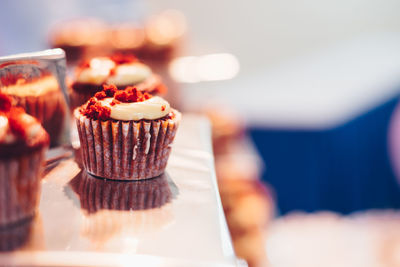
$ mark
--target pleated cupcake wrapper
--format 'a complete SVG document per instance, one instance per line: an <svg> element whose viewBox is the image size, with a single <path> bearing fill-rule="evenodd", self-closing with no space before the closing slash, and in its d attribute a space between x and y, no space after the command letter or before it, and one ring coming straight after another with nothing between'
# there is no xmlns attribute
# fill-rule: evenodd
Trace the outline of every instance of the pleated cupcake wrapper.
<svg viewBox="0 0 400 267"><path fill-rule="evenodd" d="M79 196L82 208L86 210L89 213L93 213L103 209L112 210L141 210L161 207L163 205L170 201L172 197L172 193L167 182L166 176L162 175L153 179L148 179L140 181L113 181L96 178L83 171L81 174L72 181L72 187Z"/></svg>
<svg viewBox="0 0 400 267"><path fill-rule="evenodd" d="M45 148L44 149L31 153L31 154L0 161L0 227L4 227L18 223L34 216L36 210L39 202L41 174Z"/></svg>
<svg viewBox="0 0 400 267"><path fill-rule="evenodd" d="M136 180L156 177L163 173L166 167L171 149L171 144L175 136L181 116L180 112L174 111L175 115L174 119L162 119L150 121L106 121L94 120L80 114L77 108L75 114L82 152L84 168L91 174L101 177L118 180Z"/></svg>
<svg viewBox="0 0 400 267"><path fill-rule="evenodd" d="M55 90L45 94L37 96L28 96L24 97L12 96L16 101L16 105L24 108L27 113L34 117L38 119L45 129L49 134L51 140L51 144L58 144L60 140L64 127L64 120L66 113L66 106L64 98L60 90Z"/></svg>

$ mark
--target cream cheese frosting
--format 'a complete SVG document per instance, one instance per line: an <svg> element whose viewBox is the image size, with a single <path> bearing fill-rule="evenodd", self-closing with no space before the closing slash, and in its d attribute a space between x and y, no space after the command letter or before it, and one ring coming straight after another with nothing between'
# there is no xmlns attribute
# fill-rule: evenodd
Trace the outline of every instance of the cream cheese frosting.
<svg viewBox="0 0 400 267"><path fill-rule="evenodd" d="M23 80L19 80L16 84L8 86L2 87L0 91L6 94L20 97L33 96L38 96L46 93L52 91L58 90L59 86L57 79L53 76L49 75L36 80L31 82L26 82Z"/></svg>
<svg viewBox="0 0 400 267"><path fill-rule="evenodd" d="M110 118L117 120L122 120L126 121L133 120L141 120L143 119L152 120L161 118L169 114L171 110L170 104L162 98L158 96L153 97L141 102L123 103L123 102L113 105L111 105L113 98L106 98L99 101L102 106L108 107L111 111Z"/></svg>
<svg viewBox="0 0 400 267"><path fill-rule="evenodd" d="M11 143L14 139L15 141L15 136L11 133L9 128L8 119L6 116L0 115L0 143Z"/></svg>
<svg viewBox="0 0 400 267"><path fill-rule="evenodd" d="M106 58L92 58L94 59L90 60L89 67L87 68L82 69L82 71L78 74L77 78L77 82L94 84L98 84L99 85L106 82L108 77L109 77L111 70L112 69L116 66L115 62L110 59Z"/></svg>
<svg viewBox="0 0 400 267"><path fill-rule="evenodd" d="M130 85L139 83L145 80L151 76L152 72L150 68L146 65L139 62L127 63L121 64L117 66L115 62L108 58L104 57L105 58L93 58L90 62L88 68L83 68L77 76L77 82L93 84L100 85L104 83L110 84L114 84L117 86ZM112 75L111 70L115 69Z"/></svg>
<svg viewBox="0 0 400 267"><path fill-rule="evenodd" d="M0 115L0 143L7 144L11 144L16 142L18 138L18 136L13 133L10 127L9 122L7 117L3 115ZM40 132L42 128L40 124L36 121L36 119L31 116L27 114L21 114L20 116L20 120L22 120L25 126L26 125L27 125L26 132L27 143L30 144L29 140L33 138Z"/></svg>

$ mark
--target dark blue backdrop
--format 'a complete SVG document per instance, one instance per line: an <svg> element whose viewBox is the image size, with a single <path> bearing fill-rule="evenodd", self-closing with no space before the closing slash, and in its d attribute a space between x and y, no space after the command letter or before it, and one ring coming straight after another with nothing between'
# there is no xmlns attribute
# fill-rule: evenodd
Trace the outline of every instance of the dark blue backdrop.
<svg viewBox="0 0 400 267"><path fill-rule="evenodd" d="M347 213L358 210L381 208L400 208L400 189L390 164L388 149L388 131L391 115L399 99L396 98L367 113L348 122L336 128L322 131L288 130L261 128L250 128L249 132L263 159L266 167L263 177L276 191L277 204L282 214L286 213L292 210L314 211L321 210L331 210L343 213Z"/></svg>

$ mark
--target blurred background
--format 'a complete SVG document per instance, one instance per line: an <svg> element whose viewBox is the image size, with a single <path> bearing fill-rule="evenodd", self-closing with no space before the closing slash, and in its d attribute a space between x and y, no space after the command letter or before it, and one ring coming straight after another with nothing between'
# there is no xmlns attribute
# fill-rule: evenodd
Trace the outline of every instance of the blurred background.
<svg viewBox="0 0 400 267"><path fill-rule="evenodd" d="M218 181L225 213L237 254L253 266L400 266L400 223L398 209L400 205L400 108L397 103L400 92L400 2L395 0L343 1L292 0L276 1L262 0L236 1L222 0L218 1L206 0L200 2L177 0L165 1L143 0L88 1L12 0L0 3L0 56L57 47L65 48L71 70L80 59L115 52L132 52L162 75L169 88L169 100L186 112L199 112L210 118L213 128L213 143Z"/></svg>

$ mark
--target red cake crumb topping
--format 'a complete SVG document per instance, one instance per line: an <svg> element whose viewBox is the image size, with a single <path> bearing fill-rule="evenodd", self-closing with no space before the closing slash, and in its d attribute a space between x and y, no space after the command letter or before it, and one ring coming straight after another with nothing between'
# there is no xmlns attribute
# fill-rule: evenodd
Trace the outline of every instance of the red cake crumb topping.
<svg viewBox="0 0 400 267"><path fill-rule="evenodd" d="M114 85L103 85L103 90L105 93L107 97L113 97L114 95L118 90L118 88Z"/></svg>
<svg viewBox="0 0 400 267"><path fill-rule="evenodd" d="M131 86L126 87L124 90L118 90L115 85L103 85L103 91L97 92L86 104L82 106L80 110L82 114L90 118L104 120L106 120L110 118L111 111L109 107L102 106L99 101L109 97L113 97L113 98L110 104L112 106L122 103L127 103L142 102L151 98L153 96L146 92L142 92Z"/></svg>
<svg viewBox="0 0 400 267"><path fill-rule="evenodd" d="M99 101L98 103L96 99L97 98L92 97L87 103L81 110L82 113L86 116L95 119L105 120L109 119L111 112L110 108L102 106Z"/></svg>
<svg viewBox="0 0 400 267"><path fill-rule="evenodd" d="M120 104L121 102L115 99L114 98L110 104L112 106L117 105L115 104Z"/></svg>
<svg viewBox="0 0 400 267"><path fill-rule="evenodd" d="M100 100L106 98L107 96L105 92L103 91L99 91L101 92L97 92L94 96L96 98Z"/></svg>
<svg viewBox="0 0 400 267"><path fill-rule="evenodd" d="M134 55L128 54L114 54L108 57L108 58L113 61L114 61L116 65L138 62L139 61ZM90 63L93 58L82 61L78 66L78 69L81 69L90 68ZM111 68L110 75L116 74L115 73L115 68L113 68L112 70Z"/></svg>
<svg viewBox="0 0 400 267"><path fill-rule="evenodd" d="M115 99L117 100L125 103L142 102L151 98L153 96L146 92L144 92L144 93L136 88L137 87L128 86L125 90L121 90L116 92L114 96Z"/></svg>
<svg viewBox="0 0 400 267"><path fill-rule="evenodd" d="M9 126L13 134L23 139L27 138L27 129L30 124L25 123L22 119L21 121L21 116L24 112L25 111L21 108L17 107L12 107L6 115L8 119Z"/></svg>
<svg viewBox="0 0 400 267"><path fill-rule="evenodd" d="M82 69L89 68L90 66L90 60L85 60L81 62L80 62L78 66L81 70Z"/></svg>
<svg viewBox="0 0 400 267"><path fill-rule="evenodd" d="M137 62L138 60L134 55L130 54L124 54L118 53L110 56L110 59L114 61L117 65L120 64L130 63Z"/></svg>
<svg viewBox="0 0 400 267"><path fill-rule="evenodd" d="M28 130L31 126L35 124L40 124L36 119L28 120L28 121L21 116L25 114L24 108L18 107L12 107L12 100L7 94L0 93L0 115L7 117L9 126L12 133L16 136L21 139L28 139Z"/></svg>
<svg viewBox="0 0 400 267"><path fill-rule="evenodd" d="M163 106L161 107L161 111L165 111L165 108L167 107Z"/></svg>
<svg viewBox="0 0 400 267"><path fill-rule="evenodd" d="M116 73L116 69L118 68L115 67L111 69L109 74L110 76L114 76Z"/></svg>
<svg viewBox="0 0 400 267"><path fill-rule="evenodd" d="M0 80L0 85L2 86L21 85L37 81L45 77L52 76L51 72L47 71L42 71L41 75L36 77L24 77L27 76L23 73L8 73L1 77Z"/></svg>
<svg viewBox="0 0 400 267"><path fill-rule="evenodd" d="M19 84L23 84L25 81L25 77L24 79L23 74L19 73L20 74L13 74L9 73L0 78L1 85L6 86L7 86L19 83Z"/></svg>

